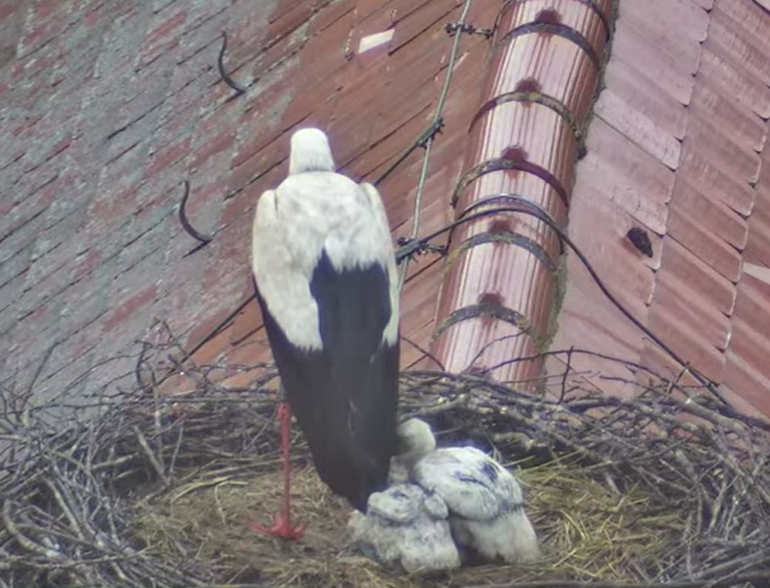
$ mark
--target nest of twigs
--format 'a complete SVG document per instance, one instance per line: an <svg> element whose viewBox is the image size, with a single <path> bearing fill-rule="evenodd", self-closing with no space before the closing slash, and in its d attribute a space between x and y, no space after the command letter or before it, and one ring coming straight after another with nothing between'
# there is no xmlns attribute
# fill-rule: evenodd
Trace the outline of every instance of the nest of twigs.
<svg viewBox="0 0 770 588"><path fill-rule="evenodd" d="M123 393L89 417L50 424L39 407L21 412L7 410L0 423L0 516L0 587L59 586L189 587L194 586L432 586L437 587L541 585L552 586L642 584L646 586L766 586L770 580L770 430L764 422L742 417L696 390L670 386L642 386L634 399L619 399L579 390L559 399L532 396L480 377L427 372L405 374L402 379L402 411L421 415L435 425L441 442L471 441L495 453L497 458L518 470L528 501L527 511L543 543L544 560L535 566L487 565L438 574L409 576L380 566L357 553L348 543L346 504L329 494L310 466L298 431L294 440L294 513L307 529L302 543L286 543L254 533L243 522L249 518L267 523L277 507L280 485L274 373L265 368L250 390L227 390L187 370L197 388L179 397L161 397L153 387L142 386Z"/></svg>

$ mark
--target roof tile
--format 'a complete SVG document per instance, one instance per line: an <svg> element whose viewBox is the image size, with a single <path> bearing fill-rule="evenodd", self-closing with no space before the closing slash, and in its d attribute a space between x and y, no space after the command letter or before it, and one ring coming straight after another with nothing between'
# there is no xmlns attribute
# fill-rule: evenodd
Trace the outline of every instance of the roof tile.
<svg viewBox="0 0 770 588"><path fill-rule="evenodd" d="M698 76L709 80L709 83L718 88L727 95L733 97L744 106L750 109L764 119L770 118L770 87L758 79L747 74L744 67L732 57L724 53L723 49L708 39L703 45Z"/></svg>
<svg viewBox="0 0 770 588"><path fill-rule="evenodd" d="M729 318L715 309L711 302L699 292L673 280L661 279L657 285L653 302L650 308L650 315L651 327L660 310L675 323L684 326L690 331L695 334L698 341L704 345L708 344L721 351L726 350L730 337L730 322ZM675 328L672 323L670 327Z"/></svg>
<svg viewBox="0 0 770 588"><path fill-rule="evenodd" d="M761 152L767 140L767 127L764 121L748 108L736 102L732 93L726 94L724 90L710 84L710 79L704 78L702 83L697 84L689 110L692 114L710 121L718 131L729 136L746 150Z"/></svg>
<svg viewBox="0 0 770 588"><path fill-rule="evenodd" d="M738 286L738 294L735 307L734 317L745 322L761 333L770 333L770 315L765 311L770 305L770 286L751 276L745 275ZM770 372L770 365L767 370Z"/></svg>
<svg viewBox="0 0 770 588"><path fill-rule="evenodd" d="M698 370L709 380L719 382L721 381L726 361L724 354L704 338L702 330L693 328L691 323L685 321L676 309L654 303L650 308L648 326L662 341L684 361Z"/></svg>
<svg viewBox="0 0 770 588"><path fill-rule="evenodd" d="M727 316L732 315L735 303L736 291L735 285L727 280L672 238L668 236L663 238L663 250L661 258L661 267L658 274L659 283L665 283L693 297L698 296L707 299L714 313L721 313Z"/></svg>
<svg viewBox="0 0 770 588"><path fill-rule="evenodd" d="M767 414L770 412L770 396L766 393L770 386L770 379L767 372L767 357L766 350L770 344L770 338L765 334L754 329L750 323L742 320L734 320L730 349L727 355L728 363L724 378L725 385L736 391L747 401Z"/></svg>
<svg viewBox="0 0 770 588"><path fill-rule="evenodd" d="M743 250L748 240L748 226L745 219L723 203L714 199L714 194L697 190L691 186L684 180L677 179L670 204L669 210L691 215L699 226L703 226L703 231L715 236L738 250Z"/></svg>
<svg viewBox="0 0 770 588"><path fill-rule="evenodd" d="M633 65L621 60L611 60L606 67L604 78L605 88L598 98L600 102L605 92L610 92L626 103L637 112L637 116L642 116L650 119L664 133L681 140L685 136L687 110L683 107L682 103L669 93L660 91L658 72L638 69Z"/></svg>
<svg viewBox="0 0 770 588"><path fill-rule="evenodd" d="M762 416L770 413L767 390L770 389L770 380L751 367L738 355L728 351L726 365L723 378L724 384L719 390L723 395L736 409L753 416Z"/></svg>
<svg viewBox="0 0 770 588"><path fill-rule="evenodd" d="M668 234L727 279L732 282L737 282L741 272L741 254L719 234L723 228L719 220L724 217L715 214L702 217L692 211L697 210L689 207L698 202L708 200L683 182L678 182L675 187L673 200L669 210L668 224L667 228ZM706 208L711 208L717 205L709 203Z"/></svg>
<svg viewBox="0 0 770 588"><path fill-rule="evenodd" d="M686 140L683 144L682 157L676 176L687 182L690 186L699 191L710 194L712 199L722 202L740 214L745 216L750 214L754 203L755 193L747 183L739 182L717 166L713 165L698 149L694 148L693 142Z"/></svg>
<svg viewBox="0 0 770 588"><path fill-rule="evenodd" d="M652 0L645 2L620 2L618 23L627 24L639 31L649 44L654 45L668 56L668 60L674 60L693 75L698 69L700 45L706 38L709 21L708 13L688 0Z"/></svg>
<svg viewBox="0 0 770 588"><path fill-rule="evenodd" d="M676 169L679 160L681 147L681 142L667 132L654 121L641 113L614 92L614 87L608 87L601 94L595 106L595 114L616 130L635 143L670 169Z"/></svg>
<svg viewBox="0 0 770 588"><path fill-rule="evenodd" d="M743 261L747 263L751 263L770 267L770 205L763 203L763 206L757 205L748 220L750 230L747 244L743 256Z"/></svg>
<svg viewBox="0 0 770 588"><path fill-rule="evenodd" d="M597 117L593 121L586 139L587 154L580 166L584 173L590 174L592 188L600 191L639 221L658 234L664 234L666 229L667 204L670 199L674 181L674 174L656 159L647 153L601 119Z"/></svg>
<svg viewBox="0 0 770 588"><path fill-rule="evenodd" d="M711 20L708 33L709 43L717 53L730 56L742 66L740 71L745 72L748 76L766 84L770 81L770 40L765 32L770 24L770 20L766 15L760 20L754 12L746 25L736 20L721 9L722 3L718 2L711 14ZM759 35L751 34L750 29L760 26L762 21L765 27ZM750 6L751 2L743 2L744 6Z"/></svg>
<svg viewBox="0 0 770 588"><path fill-rule="evenodd" d="M697 153L713 165L720 168L737 181L753 185L758 179L761 162L759 155L752 149L738 145L729 131L725 129L720 129L714 125L714 112L707 116L700 116L692 112L688 117L688 123L687 136L684 141L686 148Z"/></svg>
<svg viewBox="0 0 770 588"><path fill-rule="evenodd" d="M588 177L580 170L575 190L581 190L585 196L579 202L575 202L570 213L570 232L576 245L587 258L605 285L632 314L641 320L646 314L646 308L653 298L655 275L648 263L655 265L659 262L659 240L654 234L650 234L655 257L651 260L641 254L625 237L629 229L637 224L632 216L616 203L591 190L588 184L593 178ZM594 292L601 298L598 288L580 263L575 260L569 267L570 287L581 287Z"/></svg>

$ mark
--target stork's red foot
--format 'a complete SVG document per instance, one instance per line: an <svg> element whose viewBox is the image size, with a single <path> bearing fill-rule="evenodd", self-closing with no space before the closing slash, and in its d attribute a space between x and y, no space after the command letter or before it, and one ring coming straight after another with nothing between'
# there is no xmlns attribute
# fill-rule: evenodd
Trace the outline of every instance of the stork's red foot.
<svg viewBox="0 0 770 588"><path fill-rule="evenodd" d="M269 527L253 521L246 521L246 525L253 530L260 533L272 535L287 540L298 540L302 538L304 530L304 525L300 525L292 526L290 519L281 513L276 513L273 526Z"/></svg>

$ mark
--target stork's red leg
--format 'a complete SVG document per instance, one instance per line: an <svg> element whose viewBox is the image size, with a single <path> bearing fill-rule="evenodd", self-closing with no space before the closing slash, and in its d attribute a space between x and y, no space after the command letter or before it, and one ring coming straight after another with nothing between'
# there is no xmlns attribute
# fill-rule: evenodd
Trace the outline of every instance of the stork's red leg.
<svg viewBox="0 0 770 588"><path fill-rule="evenodd" d="M291 472L290 449L291 410L287 402L281 402L278 408L278 417L280 421L281 433L281 452L283 487L281 507L279 511L275 516L273 527L268 527L252 521L247 521L247 525L255 531L274 535L289 540L296 540L301 538L304 530L304 525L291 526L290 499L290 476Z"/></svg>

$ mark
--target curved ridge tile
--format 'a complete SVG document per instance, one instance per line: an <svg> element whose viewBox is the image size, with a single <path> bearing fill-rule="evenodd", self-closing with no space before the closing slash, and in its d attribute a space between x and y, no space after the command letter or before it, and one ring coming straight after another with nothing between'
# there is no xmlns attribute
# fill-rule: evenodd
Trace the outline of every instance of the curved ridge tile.
<svg viewBox="0 0 770 588"><path fill-rule="evenodd" d="M572 0L524 0L507 3L501 12L490 57L490 72L482 94L481 104L469 130L469 143L461 177L452 199L457 218L492 207L536 208L565 230L578 146L598 82L602 58L609 35L607 25L611 9L610 0L589 3ZM560 285L558 269L561 253L559 238L542 220L524 213L508 211L477 218L457 228L452 235L447 271L438 306L437 326L431 349L449 371L481 371L501 380L534 382L543 369L541 359L525 359L546 348L552 334L552 315Z"/></svg>

